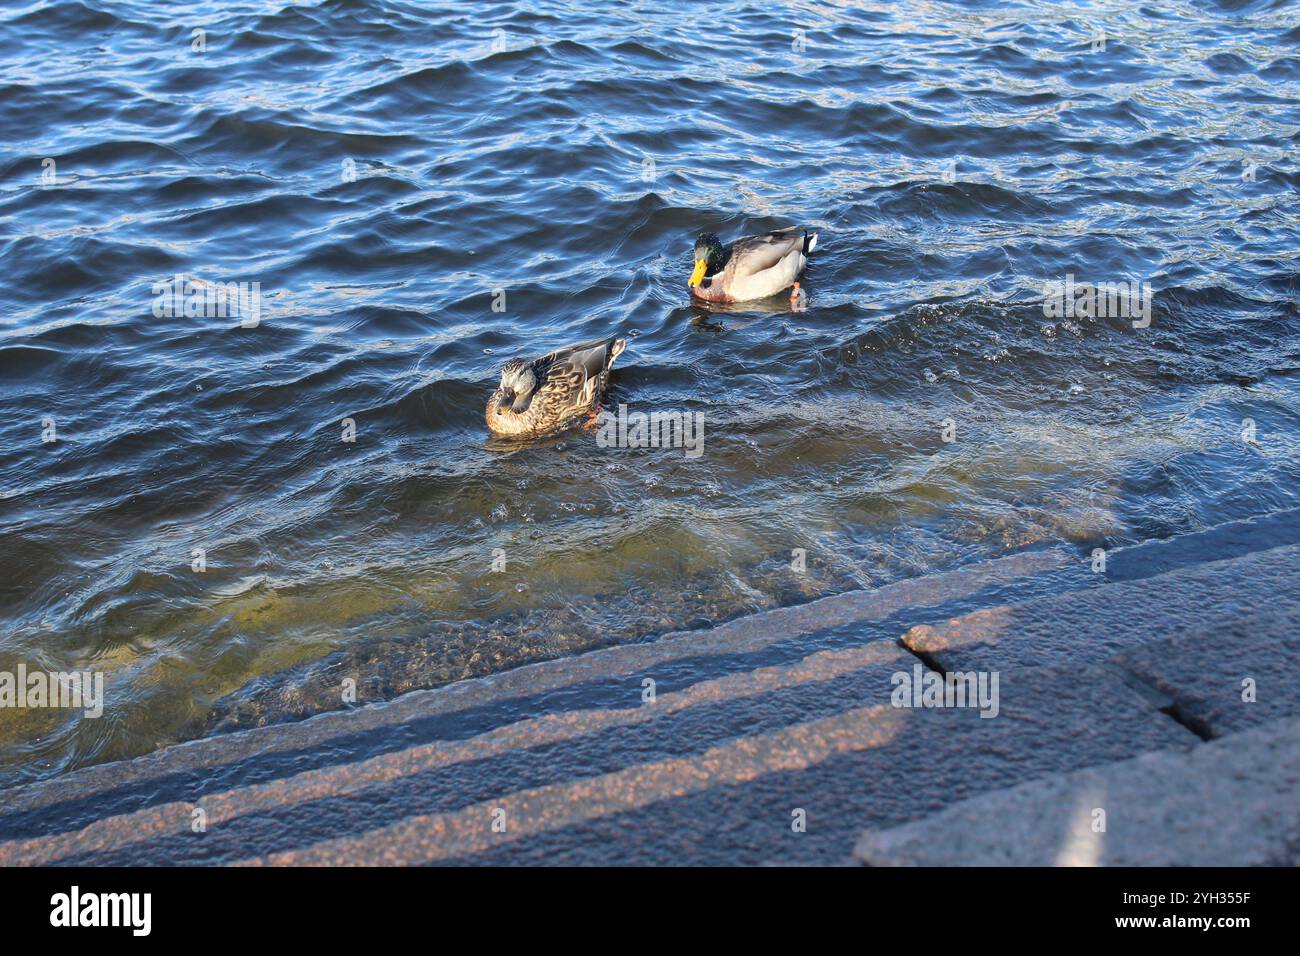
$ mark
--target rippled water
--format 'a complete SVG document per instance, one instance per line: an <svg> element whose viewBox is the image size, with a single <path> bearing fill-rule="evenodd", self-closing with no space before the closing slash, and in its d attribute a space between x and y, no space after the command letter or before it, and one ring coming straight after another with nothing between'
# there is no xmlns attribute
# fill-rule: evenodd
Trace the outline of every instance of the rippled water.
<svg viewBox="0 0 1300 956"><path fill-rule="evenodd" d="M109 691L103 719L66 711L0 710L0 780L8 782L145 751L182 738L341 706L340 681L354 677L361 701L1047 543L1089 550L1297 505L1300 36L1295 4L597 3L162 3L49 0L0 12L0 668L102 669ZM704 413L705 454L600 447L581 430L519 447L488 442L481 413L503 359L613 333L628 337L607 405ZM791 224L820 231L802 312L780 299L715 313L691 306L684 287L697 232L728 236ZM1152 323L1043 315L1045 280L1143 281L1155 290ZM260 282L261 318L154 316L154 285L179 273L213 282ZM790 570L794 548L807 549L807 573Z"/></svg>

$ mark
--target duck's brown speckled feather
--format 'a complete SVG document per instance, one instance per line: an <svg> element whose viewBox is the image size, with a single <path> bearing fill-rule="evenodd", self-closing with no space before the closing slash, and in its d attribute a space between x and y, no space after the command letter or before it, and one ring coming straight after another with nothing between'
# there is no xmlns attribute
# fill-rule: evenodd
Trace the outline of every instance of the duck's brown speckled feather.
<svg viewBox="0 0 1300 956"><path fill-rule="evenodd" d="M509 404L502 410L503 393L500 387L490 397L486 410L488 430L497 435L519 437L534 437L558 431L597 406L604 394L610 368L626 346L625 339L609 338L590 341L562 348L535 360L531 363L538 385L525 409L518 414L510 410Z"/></svg>

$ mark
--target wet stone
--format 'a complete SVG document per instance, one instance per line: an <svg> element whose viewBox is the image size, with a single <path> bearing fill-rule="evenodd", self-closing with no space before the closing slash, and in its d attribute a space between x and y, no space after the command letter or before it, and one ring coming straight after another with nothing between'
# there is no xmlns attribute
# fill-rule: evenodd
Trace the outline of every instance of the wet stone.
<svg viewBox="0 0 1300 956"><path fill-rule="evenodd" d="M1265 604L1290 609L1290 629L1294 632L1300 600L1300 546L1289 546L1166 573L1150 578L1113 583L1015 605L991 608L954 618L941 625L912 627L902 638L906 647L934 661L942 668L965 670L1049 665L1066 661L1104 662L1142 646L1188 634L1240 626L1266 614ZM1272 617L1262 626L1273 626L1289 619Z"/></svg>
<svg viewBox="0 0 1300 956"><path fill-rule="evenodd" d="M1152 753L1100 767L1056 775L962 801L929 818L897 827L868 829L856 844L855 857L871 866L921 865L1036 866L1063 865L1150 866L1298 865L1300 853L1300 719L1275 722L1194 748Z"/></svg>
<svg viewBox="0 0 1300 956"><path fill-rule="evenodd" d="M1154 708L1151 703L1108 669L1068 665L1002 674L998 717L981 719L978 709L890 709L882 718L894 718L883 739L869 747L837 754L803 769L760 773L745 783L722 783L610 817L574 821L554 830L529 835L492 849L467 853L446 862L494 864L628 864L697 865L846 862L865 819L882 828L925 817L967 797L1038 776L1121 759L1150 750L1195 748L1198 739ZM805 810L808 829L800 834L792 830L792 811ZM913 664L904 658L899 667L908 672Z"/></svg>

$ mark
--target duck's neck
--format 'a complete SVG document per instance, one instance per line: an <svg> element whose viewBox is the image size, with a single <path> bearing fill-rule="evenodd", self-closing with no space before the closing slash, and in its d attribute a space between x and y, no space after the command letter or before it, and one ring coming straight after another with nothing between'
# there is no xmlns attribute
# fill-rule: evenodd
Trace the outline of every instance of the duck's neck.
<svg viewBox="0 0 1300 956"><path fill-rule="evenodd" d="M715 276L724 270L731 256L731 249L724 247L716 259L710 259L710 268L705 272L706 277Z"/></svg>

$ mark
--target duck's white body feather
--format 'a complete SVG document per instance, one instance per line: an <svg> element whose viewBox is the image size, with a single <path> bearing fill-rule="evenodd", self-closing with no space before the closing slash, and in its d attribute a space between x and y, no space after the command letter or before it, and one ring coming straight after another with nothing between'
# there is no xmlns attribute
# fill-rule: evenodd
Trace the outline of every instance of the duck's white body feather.
<svg viewBox="0 0 1300 956"><path fill-rule="evenodd" d="M726 265L716 274L705 279L691 294L702 300L716 302L738 302L756 300L776 295L791 287L807 265L807 256L816 246L817 236L798 227L739 239L730 248Z"/></svg>

